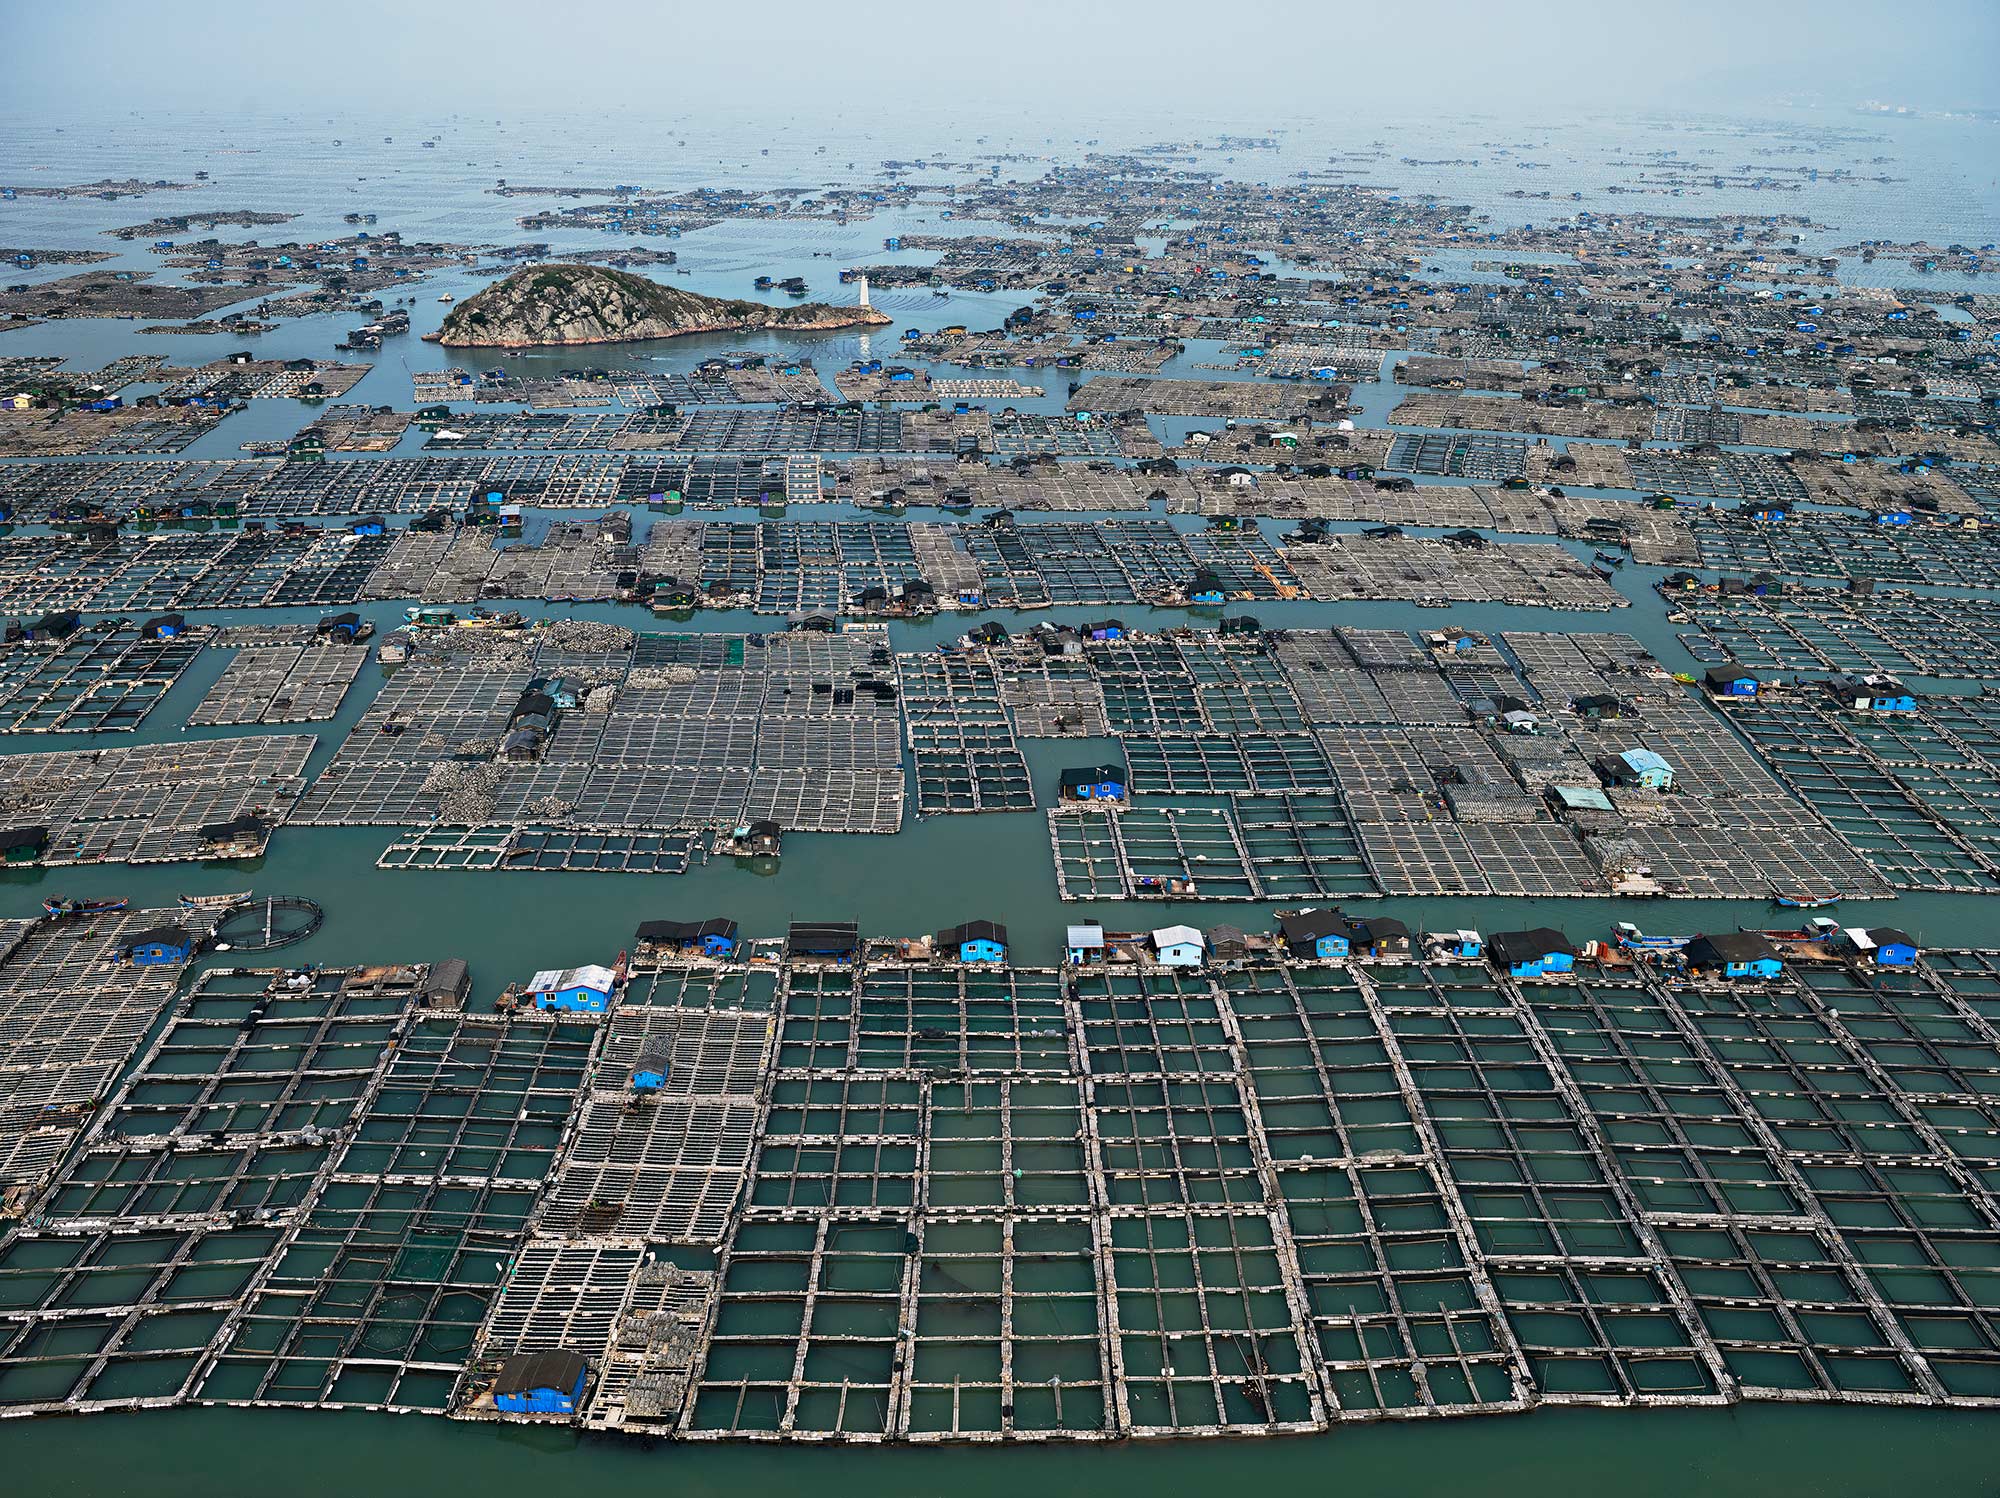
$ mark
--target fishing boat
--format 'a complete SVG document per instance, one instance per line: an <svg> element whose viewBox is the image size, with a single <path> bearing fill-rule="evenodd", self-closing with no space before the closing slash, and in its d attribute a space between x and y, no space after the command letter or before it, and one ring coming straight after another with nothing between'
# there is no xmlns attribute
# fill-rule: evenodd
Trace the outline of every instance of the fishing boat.
<svg viewBox="0 0 2000 1498"><path fill-rule="evenodd" d="M182 894L178 898L181 907L190 910L206 910L229 909L251 900L253 892L245 891L233 893L194 895Z"/></svg>
<svg viewBox="0 0 2000 1498"><path fill-rule="evenodd" d="M437 298L440 303L452 303L455 299L454 295L450 293L444 293Z"/></svg>
<svg viewBox="0 0 2000 1498"><path fill-rule="evenodd" d="M42 903L45 914L52 919L76 918L123 912L129 906L125 898L105 899L73 899L53 896L44 899Z"/></svg>
<svg viewBox="0 0 2000 1498"><path fill-rule="evenodd" d="M1826 906L1835 906L1841 902L1839 894L1778 894L1775 889L1769 901L1782 910L1826 910Z"/></svg>

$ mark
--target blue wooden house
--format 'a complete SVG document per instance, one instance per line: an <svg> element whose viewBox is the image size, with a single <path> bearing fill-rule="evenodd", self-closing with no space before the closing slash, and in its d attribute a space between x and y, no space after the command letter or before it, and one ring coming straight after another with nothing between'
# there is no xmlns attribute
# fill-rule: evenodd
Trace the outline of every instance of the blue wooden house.
<svg viewBox="0 0 2000 1498"><path fill-rule="evenodd" d="M616 985L616 977L612 969L599 965L585 965L569 969L537 971L529 985L528 996L535 1008L544 1010L601 1013L607 1010Z"/></svg>
<svg viewBox="0 0 2000 1498"><path fill-rule="evenodd" d="M634 1092L656 1092L663 1088L671 1073L672 1043L664 1038L656 1037L648 1040L642 1046L628 1074L629 1085Z"/></svg>
<svg viewBox="0 0 2000 1498"><path fill-rule="evenodd" d="M154 966L184 963L193 956L194 938L186 929L178 926L163 926L136 933L125 946L124 955L131 964L137 966Z"/></svg>
<svg viewBox="0 0 2000 1498"><path fill-rule="evenodd" d="M1008 945L1006 926L986 920L976 920L936 933L933 950L939 955L955 954L962 963L1000 964L1006 960Z"/></svg>
<svg viewBox="0 0 2000 1498"><path fill-rule="evenodd" d="M1221 605L1225 600L1225 596L1222 581L1218 574L1209 569L1203 568L1196 571L1188 586L1187 596L1192 603L1198 605Z"/></svg>
<svg viewBox="0 0 2000 1498"><path fill-rule="evenodd" d="M1682 950L1689 968L1692 972L1718 974L1726 978L1760 980L1774 978L1782 972L1784 963L1775 945L1766 937L1756 931L1737 931L1723 933L1696 935Z"/></svg>
<svg viewBox="0 0 2000 1498"><path fill-rule="evenodd" d="M1534 928L1527 930L1495 933L1486 945L1495 965L1512 977L1531 978L1573 971L1575 956L1570 940L1561 932L1553 928Z"/></svg>
<svg viewBox="0 0 2000 1498"><path fill-rule="evenodd" d="M1092 766L1064 770L1060 783L1060 795L1064 800L1125 802L1129 797L1125 769L1115 766Z"/></svg>
<svg viewBox="0 0 2000 1498"><path fill-rule="evenodd" d="M1279 921L1281 937L1288 952L1295 957L1311 957L1334 960L1343 959L1350 955L1354 937L1353 929L1341 911L1330 907L1280 914Z"/></svg>
<svg viewBox="0 0 2000 1498"><path fill-rule="evenodd" d="M1919 951L1913 939L1898 928L1870 928L1864 933L1872 947L1873 959L1877 967L1904 969L1915 967Z"/></svg>
<svg viewBox="0 0 2000 1498"><path fill-rule="evenodd" d="M1761 684L1758 679L1733 666L1712 667L1704 674L1704 684L1709 694L1714 697L1748 698L1756 696Z"/></svg>
<svg viewBox="0 0 2000 1498"><path fill-rule="evenodd" d="M1915 711L1915 695L1898 680L1885 674L1871 673L1864 675L1852 675L1833 678L1828 684L1829 692L1842 708L1858 712L1887 713L1906 713Z"/></svg>
<svg viewBox="0 0 2000 1498"><path fill-rule="evenodd" d="M635 934L635 946L660 951L694 953L714 959L726 959L734 955L738 945L738 925L729 918L710 918L699 922L655 920L640 923Z"/></svg>
<svg viewBox="0 0 2000 1498"><path fill-rule="evenodd" d="M583 1355L563 1349L517 1354L504 1361L493 1388L494 1406L504 1413L573 1415L582 1402L584 1386L588 1375L588 1364Z"/></svg>

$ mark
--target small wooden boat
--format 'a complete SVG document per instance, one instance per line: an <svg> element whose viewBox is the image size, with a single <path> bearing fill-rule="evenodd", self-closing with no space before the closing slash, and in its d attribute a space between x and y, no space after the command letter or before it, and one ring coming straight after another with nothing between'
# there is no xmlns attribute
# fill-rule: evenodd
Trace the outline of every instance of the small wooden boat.
<svg viewBox="0 0 2000 1498"><path fill-rule="evenodd" d="M1788 895L1774 892L1772 897L1774 905L1780 908L1797 909L1820 909L1838 904L1841 898L1840 894L1801 895Z"/></svg>
<svg viewBox="0 0 2000 1498"><path fill-rule="evenodd" d="M107 899L72 899L60 897L47 897L42 903L45 914L52 919L80 918L97 915L124 912L128 907L128 902L125 898Z"/></svg>
<svg viewBox="0 0 2000 1498"><path fill-rule="evenodd" d="M231 909L250 900L254 892L244 891L235 893L195 895L182 894L177 898L184 909L199 910Z"/></svg>

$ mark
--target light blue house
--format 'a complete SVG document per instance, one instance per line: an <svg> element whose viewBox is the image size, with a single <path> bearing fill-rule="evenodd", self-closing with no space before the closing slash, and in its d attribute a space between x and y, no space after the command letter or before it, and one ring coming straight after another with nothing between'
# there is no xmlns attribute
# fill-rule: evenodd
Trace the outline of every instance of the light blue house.
<svg viewBox="0 0 2000 1498"><path fill-rule="evenodd" d="M643 1045L630 1070L628 1079L633 1092L656 1092L664 1087L671 1070L671 1043L663 1038L653 1038Z"/></svg>
<svg viewBox="0 0 2000 1498"><path fill-rule="evenodd" d="M1197 968L1204 958L1205 946L1201 932L1192 926L1175 925L1155 930L1149 934L1159 966Z"/></svg>
<svg viewBox="0 0 2000 1498"><path fill-rule="evenodd" d="M617 980L612 969L599 965L586 965L564 970L544 970L536 972L529 986L528 997L535 1008L543 1010L601 1013L608 1010Z"/></svg>
<svg viewBox="0 0 2000 1498"><path fill-rule="evenodd" d="M1484 941L1478 930L1461 929L1439 934L1429 939L1448 955L1460 958L1477 959L1483 955Z"/></svg>
<svg viewBox="0 0 2000 1498"><path fill-rule="evenodd" d="M1093 922L1068 925L1066 932L1065 949L1068 962L1073 966L1098 965L1106 959L1106 940L1103 925Z"/></svg>
<svg viewBox="0 0 2000 1498"><path fill-rule="evenodd" d="M1662 791L1671 789L1674 782L1673 770L1665 759L1653 751L1642 749L1624 751L1618 758L1625 768L1624 782L1648 789Z"/></svg>
<svg viewBox="0 0 2000 1498"><path fill-rule="evenodd" d="M1915 966L1918 955L1918 947L1910 936L1898 928L1870 928L1863 933L1869 946L1863 950L1872 950L1873 961L1878 968L1908 969Z"/></svg>

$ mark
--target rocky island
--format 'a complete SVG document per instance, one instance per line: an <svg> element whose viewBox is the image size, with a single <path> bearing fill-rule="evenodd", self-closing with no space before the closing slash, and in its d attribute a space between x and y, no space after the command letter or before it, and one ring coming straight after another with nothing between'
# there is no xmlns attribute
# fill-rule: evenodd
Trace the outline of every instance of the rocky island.
<svg viewBox="0 0 2000 1498"><path fill-rule="evenodd" d="M714 298L662 285L643 276L599 266L543 264L520 269L453 308L438 331L425 337L446 346L515 348L639 341L705 333L768 330L814 331L889 324L890 318L871 307L810 304L771 306L748 300Z"/></svg>

